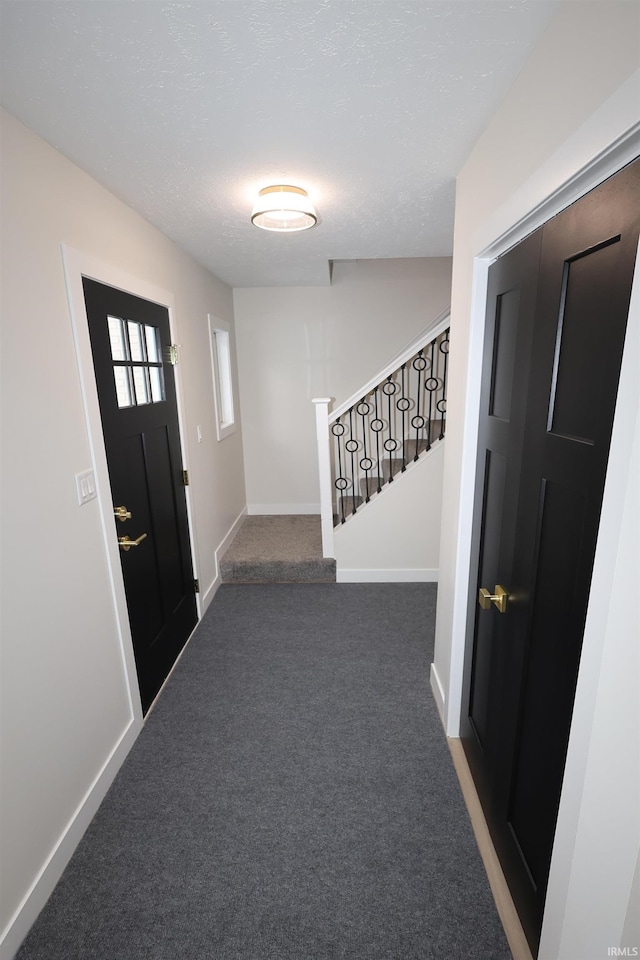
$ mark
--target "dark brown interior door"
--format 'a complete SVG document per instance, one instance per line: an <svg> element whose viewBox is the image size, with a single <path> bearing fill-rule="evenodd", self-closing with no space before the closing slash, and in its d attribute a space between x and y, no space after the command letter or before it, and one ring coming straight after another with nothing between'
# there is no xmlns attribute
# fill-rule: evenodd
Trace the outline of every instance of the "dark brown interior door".
<svg viewBox="0 0 640 960"><path fill-rule="evenodd" d="M640 226L640 161L635 162L552 220L490 268L478 483L481 526L478 576L471 589L497 596L496 585L504 587L507 597L503 613L495 600L477 604L471 666L462 737L497 851L532 949L537 951L572 714Z"/></svg>
<svg viewBox="0 0 640 960"><path fill-rule="evenodd" d="M143 711L147 711L195 625L197 618L183 474L173 367L166 360L171 341L167 308L85 278L83 282L115 517L114 534L118 540Z"/></svg>

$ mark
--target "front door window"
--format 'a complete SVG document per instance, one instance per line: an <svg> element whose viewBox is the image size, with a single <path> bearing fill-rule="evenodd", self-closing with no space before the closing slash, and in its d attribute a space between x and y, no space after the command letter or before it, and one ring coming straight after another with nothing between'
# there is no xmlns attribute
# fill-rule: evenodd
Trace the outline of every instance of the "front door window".
<svg viewBox="0 0 640 960"><path fill-rule="evenodd" d="M123 408L164 401L165 397L161 353L160 353L158 329L154 326L109 315L108 323L112 362L118 407Z"/></svg>

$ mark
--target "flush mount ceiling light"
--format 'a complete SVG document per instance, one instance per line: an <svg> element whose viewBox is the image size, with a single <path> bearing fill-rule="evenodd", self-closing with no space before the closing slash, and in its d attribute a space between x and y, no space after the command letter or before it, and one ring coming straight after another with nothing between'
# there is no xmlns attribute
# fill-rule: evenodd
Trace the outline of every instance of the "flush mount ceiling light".
<svg viewBox="0 0 640 960"><path fill-rule="evenodd" d="M274 185L261 189L252 211L251 222L262 229L280 232L291 232L300 231L313 227L317 222L317 216L313 205L310 201L307 193L304 189L289 185Z"/></svg>

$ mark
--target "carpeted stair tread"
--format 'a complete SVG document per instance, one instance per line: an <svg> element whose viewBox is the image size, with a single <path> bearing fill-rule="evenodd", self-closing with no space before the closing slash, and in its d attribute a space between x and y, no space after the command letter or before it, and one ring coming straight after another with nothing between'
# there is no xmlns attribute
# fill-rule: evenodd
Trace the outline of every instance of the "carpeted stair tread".
<svg viewBox="0 0 640 960"><path fill-rule="evenodd" d="M398 458L386 458L381 462L382 470L382 474L385 481L388 481L389 477L400 473L402 469L402 459Z"/></svg>
<svg viewBox="0 0 640 960"><path fill-rule="evenodd" d="M370 474L368 478L368 488L366 475L360 478L359 483L362 496L366 501L366 496L372 497L375 493L379 492L378 487L382 488L388 481L391 476L395 477L398 473L402 472L403 462L406 467L419 458L421 454L431 449L425 438L416 439L408 437L404 443L404 450L400 447L396 452L396 456L391 456L387 453L381 456L378 467L379 475ZM439 423L433 423L432 428L432 446L442 439L440 435L441 427Z"/></svg>
<svg viewBox="0 0 640 960"><path fill-rule="evenodd" d="M277 560L251 561L234 561L221 565L222 577L224 583L308 583L335 582L336 578L336 564L335 559L321 559L316 561L306 560L296 562Z"/></svg>
<svg viewBox="0 0 640 960"><path fill-rule="evenodd" d="M365 501L368 495L370 499L375 493L379 492L378 487L382 488L385 482L384 477L374 476L370 476L360 480L360 484L361 494Z"/></svg>
<svg viewBox="0 0 640 960"><path fill-rule="evenodd" d="M318 515L286 515L264 516L248 516L220 564L221 577L224 583L258 583L281 582L303 583L336 582L336 563L334 559L323 557L320 520Z"/></svg>
<svg viewBox="0 0 640 960"><path fill-rule="evenodd" d="M359 496L355 496L347 495L339 498L338 505L338 513L341 519L343 514L346 517L353 514L363 502L363 497Z"/></svg>

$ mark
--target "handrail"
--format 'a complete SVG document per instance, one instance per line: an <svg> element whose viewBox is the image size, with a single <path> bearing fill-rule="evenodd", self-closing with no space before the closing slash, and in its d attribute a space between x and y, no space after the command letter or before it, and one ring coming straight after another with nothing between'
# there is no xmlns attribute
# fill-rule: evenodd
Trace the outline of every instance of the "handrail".
<svg viewBox="0 0 640 960"><path fill-rule="evenodd" d="M410 359L422 347L434 340L450 326L450 308L447 308L426 328L416 337L390 362L378 373L329 414L329 423L333 422L390 375L391 375Z"/></svg>

